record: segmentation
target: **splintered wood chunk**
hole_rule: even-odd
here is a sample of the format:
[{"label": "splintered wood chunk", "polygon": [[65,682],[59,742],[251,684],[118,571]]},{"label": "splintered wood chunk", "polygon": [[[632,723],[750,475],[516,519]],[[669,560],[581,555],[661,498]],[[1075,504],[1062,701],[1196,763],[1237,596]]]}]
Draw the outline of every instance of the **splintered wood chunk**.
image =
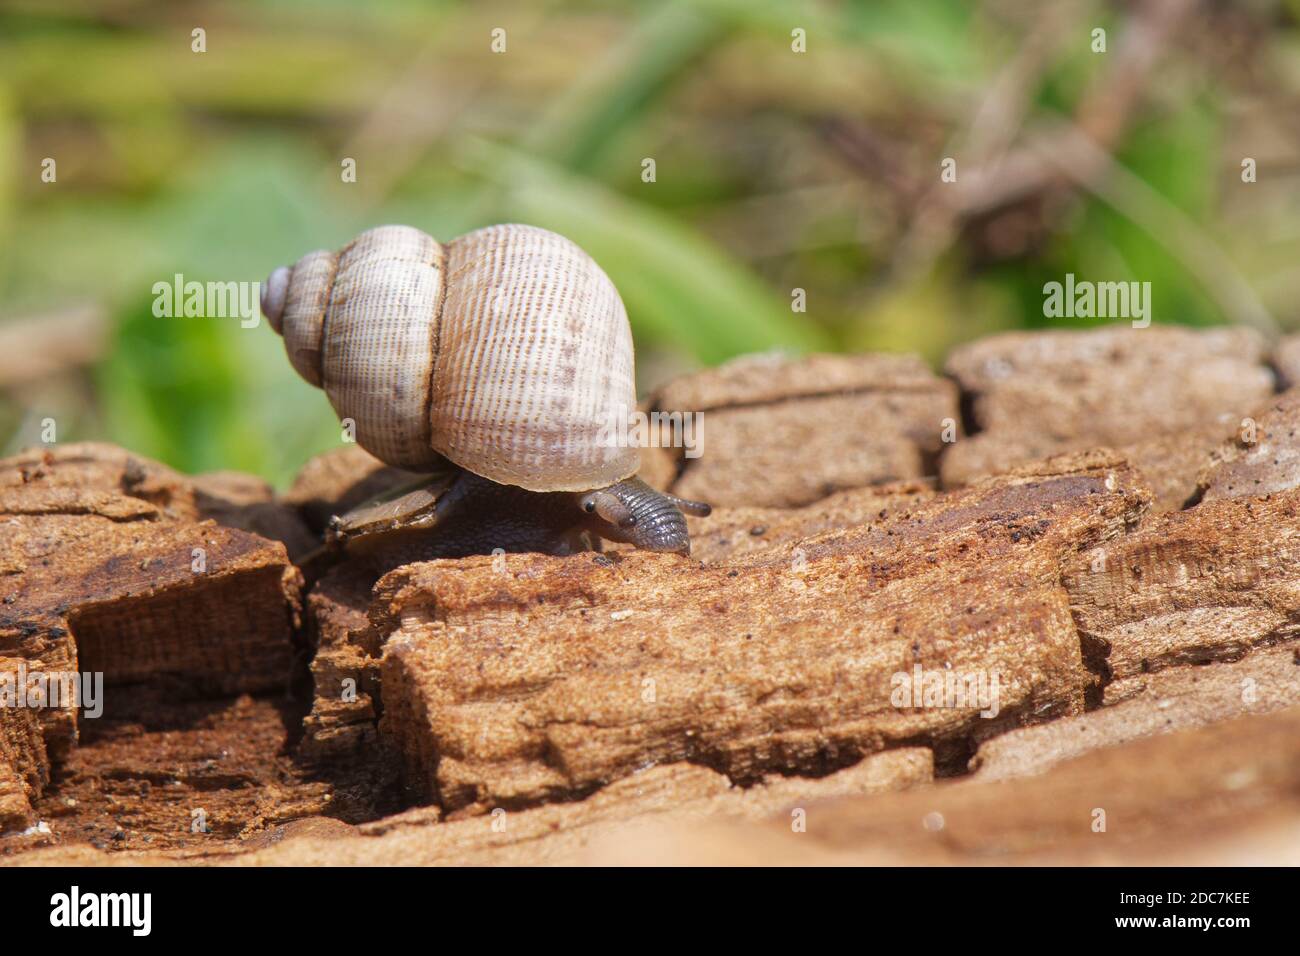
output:
[{"label": "splintered wood chunk", "polygon": [[1212,459],[1200,476],[1198,483],[1204,501],[1243,496],[1260,496],[1288,490],[1300,486],[1300,388],[1292,388],[1253,410],[1235,425],[1232,436],[1215,449]]},{"label": "splintered wood chunk", "polygon": [[[80,446],[47,456],[20,456],[0,463],[0,565],[6,572],[0,592],[0,654],[25,660],[30,666],[61,675],[100,674],[108,695],[125,684],[165,680],[176,689],[207,696],[277,689],[286,686],[294,630],[300,614],[301,576],[290,562],[283,544],[207,520],[197,520],[195,485],[174,483],[167,472],[128,462],[125,456],[106,446]],[[63,698],[40,712],[47,745],[54,760],[63,760],[76,738],[77,701]]]},{"label": "splintered wood chunk", "polygon": [[[1021,462],[1060,452],[1106,446],[1133,452],[1135,458],[1158,462],[1159,449],[1145,455],[1143,446],[1162,436],[1190,433],[1203,454],[1210,449],[1203,436],[1208,432],[1216,441],[1234,427],[1242,415],[1273,392],[1273,374],[1263,363],[1263,343],[1256,332],[1239,328],[1200,331],[1167,326],[1145,328],[1111,327],[1098,330],[1011,333],[984,339],[953,351],[944,368],[961,386],[979,433],[960,440],[943,455],[941,473],[945,487],[956,487],[979,476],[1001,472]],[[1161,468],[1162,506],[1176,507],[1181,488],[1191,492],[1204,458],[1184,448],[1187,459],[1177,480]]]},{"label": "splintered wood chunk", "polygon": [[[917,356],[871,355],[847,356],[816,355],[798,359],[777,355],[749,356],[668,382],[651,397],[649,414],[660,417],[655,440],[669,447],[679,473],[670,490],[677,495],[727,507],[789,507],[807,504],[843,489],[918,477],[933,473],[933,461],[942,446],[946,428],[955,437],[960,419],[954,383],[936,377]],[[652,475],[661,475],[666,467],[652,455]]]},{"label": "splintered wood chunk", "polygon": [[371,599],[372,576],[351,566],[343,565],[333,569],[311,590],[306,599],[306,613],[316,647],[311,666],[315,693],[312,711],[305,719],[302,753],[311,759],[337,758],[345,754],[352,754],[374,747],[376,710],[373,699],[377,684],[379,660],[359,640],[369,626],[366,611]]},{"label": "splintered wood chunk", "polygon": [[1281,642],[1300,635],[1300,493],[1299,489],[1261,498],[1238,498],[1206,501],[1184,512],[1155,516],[1135,532],[1080,555],[1065,569],[1064,580],[1084,644],[1098,668],[1104,668],[1117,680],[1175,665],[1239,659],[1255,646]]},{"label": "splintered wood chunk", "polygon": [[381,578],[369,618],[382,641],[383,731],[402,748],[412,785],[450,812],[575,798],[646,766],[681,761],[705,763],[742,782],[777,773],[821,774],[888,747],[921,741],[942,745],[1082,709],[1083,695],[1095,678],[1085,669],[1059,574],[1064,553],[1107,540],[1135,522],[1148,499],[1118,458],[1082,456],[1048,463],[923,503],[889,521],[822,535],[703,569],[679,556],[631,552],[613,561],[524,555],[411,564]]},{"label": "splintered wood chunk", "polygon": [[1300,704],[1300,642],[1286,645],[1255,650],[1241,662],[1171,668],[1122,680],[1105,688],[1106,706],[1079,716],[1012,731],[984,743],[971,763],[979,779],[1001,779],[1039,773],[1062,761],[1099,748],[1254,713],[1266,713]]},{"label": "splintered wood chunk", "polygon": [[39,713],[30,691],[29,673],[33,670],[27,661],[20,658],[0,657],[0,830],[23,827],[31,823],[31,801],[40,796],[50,777],[50,767],[41,732]]}]

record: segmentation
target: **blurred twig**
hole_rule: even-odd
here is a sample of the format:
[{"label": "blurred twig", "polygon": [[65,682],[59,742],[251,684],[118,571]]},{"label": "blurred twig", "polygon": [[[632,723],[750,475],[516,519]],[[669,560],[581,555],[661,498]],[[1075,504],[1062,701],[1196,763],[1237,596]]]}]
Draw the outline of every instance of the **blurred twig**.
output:
[{"label": "blurred twig", "polygon": [[[895,255],[893,271],[896,281],[927,270],[954,241],[963,221],[1077,179],[1045,159],[1068,147],[1071,138],[1058,130],[1036,134],[1023,145],[1014,149],[1009,147],[1024,118],[1035,79],[1046,68],[1048,56],[1065,35],[1073,35],[1080,7],[1053,4],[1034,27],[1019,56],[1005,68],[974,117],[965,143],[970,148],[953,153],[960,158],[957,183],[938,183],[929,190]],[[1109,68],[1095,81],[1081,99],[1072,131],[1091,136],[1101,156],[1116,144],[1141,99],[1151,72],[1175,31],[1197,0],[1150,0],[1130,21],[1111,56]]]},{"label": "blurred twig", "polygon": [[103,357],[107,340],[107,320],[103,309],[92,305],[82,305],[59,312],[21,318],[0,323],[0,390],[52,377],[76,368],[92,364]]},{"label": "blurred twig", "polygon": [[1073,124],[1063,123],[1052,135],[1036,142],[1040,161],[1069,178],[1075,185],[1092,193],[1152,235],[1159,237],[1165,247],[1204,287],[1230,321],[1251,326],[1272,337],[1279,335],[1278,324],[1252,287],[1221,247],[1193,220],[1141,178],[1117,162],[1086,133]]},{"label": "blurred twig", "polygon": [[[436,35],[412,57],[400,75],[368,111],[341,149],[340,156],[366,159],[366,172],[358,180],[363,206],[369,207],[382,202],[419,161],[433,143],[455,124],[458,117],[472,102],[482,84],[481,78],[457,84],[447,83],[438,66],[442,41]],[[331,166],[325,175],[331,185],[338,180],[338,169]]]},{"label": "blurred twig", "polygon": [[1039,80],[1051,64],[1052,55],[1075,30],[1084,6],[1078,2],[1048,5],[1023,42],[1018,56],[1011,60],[994,80],[973,117],[962,142],[952,144],[949,155],[960,158],[957,183],[934,181],[920,202],[910,226],[895,250],[892,270],[896,281],[927,271],[942,252],[955,241],[962,218],[972,212],[971,196],[987,196],[991,185],[989,180],[1007,165],[1007,153],[1020,130]]},{"label": "blurred twig", "polygon": [[975,184],[957,192],[961,215],[967,217],[984,213],[1062,183],[1061,169],[1042,158],[1067,147],[1075,132],[1083,132],[1103,151],[1114,150],[1144,95],[1151,73],[1179,28],[1199,0],[1149,0],[1127,25],[1111,58],[1109,70],[1103,72],[1084,94],[1077,109],[1073,126],[1069,131],[1054,130],[1041,133],[994,168],[981,172]]}]

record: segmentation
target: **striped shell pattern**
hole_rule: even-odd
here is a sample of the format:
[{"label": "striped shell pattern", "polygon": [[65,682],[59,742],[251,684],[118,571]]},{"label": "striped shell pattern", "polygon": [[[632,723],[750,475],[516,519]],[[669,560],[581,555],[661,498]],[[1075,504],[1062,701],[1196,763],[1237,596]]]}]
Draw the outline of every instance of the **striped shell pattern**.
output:
[{"label": "striped shell pattern", "polygon": [[610,424],[636,409],[632,340],[625,308],[611,280],[583,250],[560,235],[528,225],[497,225],[475,231],[443,244],[411,226],[382,226],[364,232],[339,252],[317,251],[272,274],[264,290],[264,311],[283,340],[292,365],[305,380],[324,389],[339,418],[354,420],[356,442],[385,463],[414,471],[432,470],[442,456],[481,477],[535,491],[579,491],[605,487],[637,472],[638,449],[610,439]]}]

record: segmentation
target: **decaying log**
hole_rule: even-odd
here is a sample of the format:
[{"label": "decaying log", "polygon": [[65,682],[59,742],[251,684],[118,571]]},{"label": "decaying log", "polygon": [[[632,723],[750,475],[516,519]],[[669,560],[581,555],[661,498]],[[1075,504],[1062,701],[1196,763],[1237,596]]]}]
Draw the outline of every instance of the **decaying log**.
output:
[{"label": "decaying log", "polygon": [[822,533],[882,521],[935,495],[927,482],[909,481],[838,492],[809,505],[791,509],[750,507],[719,509],[706,518],[687,517],[692,543],[692,557],[704,564],[714,564],[732,557],[796,542]]},{"label": "decaying log", "polygon": [[970,779],[866,798],[839,798],[808,806],[805,832],[792,834],[788,819],[775,818],[763,828],[715,825],[689,828],[670,826],[623,833],[592,845],[579,861],[604,865],[779,864],[1032,864],[1250,865],[1300,862],[1300,762],[1295,759],[1300,731],[1300,707],[1277,713],[1247,717],[1093,751],[1034,776],[1011,780]]},{"label": "decaying log", "polygon": [[22,694],[23,676],[28,665],[26,661],[18,658],[0,657],[0,831],[28,826],[33,822],[31,801],[40,795],[50,778],[50,767],[40,728],[39,712],[26,705],[27,701],[20,698],[8,699],[3,695]]},{"label": "decaying log", "polygon": [[1063,578],[1077,625],[1092,663],[1118,680],[1173,665],[1239,659],[1252,648],[1300,637],[1300,489],[1260,498],[1236,498],[1207,501],[1186,511],[1153,517],[1138,530],[1078,556],[1066,569]]},{"label": "decaying log", "polygon": [[[285,687],[299,612],[301,578],[282,544],[199,517],[212,505],[196,483],[175,480],[168,470],[106,446],[80,445],[47,454],[31,453],[5,461],[0,468],[0,581],[0,654],[23,659],[31,667],[59,674],[100,673],[107,688],[166,679],[196,694],[218,695]],[[76,738],[77,711],[70,699],[40,712],[51,757],[61,760]],[[221,508],[239,506],[222,497]]]},{"label": "decaying log", "polygon": [[[1196,477],[1219,441],[1236,428],[1242,416],[1272,393],[1275,378],[1263,361],[1263,343],[1257,333],[1241,328],[1198,331],[1154,326],[1144,329],[1114,327],[1084,332],[1062,331],[1002,334],[954,350],[944,368],[957,380],[972,411],[976,433],[947,449],[940,466],[944,487],[960,486],[978,476],[997,473],[1021,462],[1076,449],[1103,446],[1119,449],[1140,468],[1149,463],[1159,472],[1160,507],[1177,509],[1196,489]],[[1187,435],[1172,445],[1185,460],[1180,473],[1173,471],[1166,436]]]},{"label": "decaying log", "polygon": [[1293,388],[1275,397],[1243,418],[1235,434],[1214,451],[1212,459],[1198,479],[1198,490],[1203,501],[1242,496],[1257,496],[1284,491],[1300,486],[1300,388]]},{"label": "decaying log", "polygon": [[[933,462],[943,445],[946,429],[955,437],[961,425],[954,384],[936,377],[918,357],[883,355],[840,356],[822,355],[796,360],[778,354],[743,357],[716,368],[678,378],[659,389],[648,403],[652,414],[702,414],[700,456],[691,458],[682,447],[671,448],[679,475],[671,488],[676,494],[722,506],[792,507],[809,503],[839,490],[933,474]],[[665,425],[660,440],[671,445]]]},{"label": "decaying log", "polygon": [[1091,751],[1145,737],[1218,722],[1253,713],[1264,713],[1296,706],[1300,699],[1300,641],[1255,651],[1237,663],[1177,667],[1123,679],[1105,687],[1105,707],[1074,717],[1014,730],[985,742],[971,762],[978,779],[1002,779],[1040,773],[1060,762]]},{"label": "decaying log", "polygon": [[[754,357],[671,382],[648,400],[647,411],[704,412],[703,458],[676,448],[647,449],[647,478],[718,506],[709,518],[691,518],[691,558],[611,548],[604,555],[504,555],[409,564],[383,575],[341,557],[306,594],[292,561],[311,550],[326,519],[410,478],[351,446],[315,459],[281,500],[261,481],[229,472],[190,478],[107,445],[68,446],[0,461],[0,668],[103,672],[117,726],[77,741],[76,710],[0,708],[0,853],[86,863],[83,849],[30,850],[31,843],[104,832],[63,806],[69,793],[142,827],[182,820],[202,792],[225,836],[165,842],[167,854],[147,853],[143,831],[112,838],[122,855],[149,863],[187,856],[260,863],[657,861],[663,859],[850,862],[1149,859],[1206,832],[1300,818],[1295,775],[1300,697],[1300,455],[1294,454],[1300,392],[1276,395],[1259,339],[1247,331],[1111,330],[1002,336],[954,352],[943,380],[909,357]],[[281,739],[278,701],[294,651],[312,650],[312,712]],[[174,762],[190,784],[143,804],[96,794],[102,781],[162,779]],[[149,699],[141,746],[175,737],[177,749],[133,757],[123,705]],[[235,753],[229,766],[206,766],[208,748]],[[791,810],[806,815],[806,833],[791,833]],[[225,699],[173,703],[173,692]],[[961,406],[977,433],[961,437]],[[212,706],[222,719],[188,721]],[[1271,357],[1285,377],[1286,350]]]},{"label": "decaying log", "polygon": [[[524,555],[411,564],[381,578],[370,614],[377,649],[382,648],[383,731],[402,747],[413,784],[448,811],[475,812],[578,797],[647,765],[685,760],[711,766],[742,783],[772,772],[821,774],[889,746],[960,741],[1015,725],[1079,711],[1094,676],[1085,669],[1060,576],[1062,558],[1120,534],[1136,520],[1150,495],[1133,484],[1123,460],[1101,453],[1052,462],[978,485],[880,521],[701,568],[683,557],[636,552],[591,560]],[[1000,680],[996,714],[985,720],[977,706],[895,706],[898,674],[979,675]]]}]

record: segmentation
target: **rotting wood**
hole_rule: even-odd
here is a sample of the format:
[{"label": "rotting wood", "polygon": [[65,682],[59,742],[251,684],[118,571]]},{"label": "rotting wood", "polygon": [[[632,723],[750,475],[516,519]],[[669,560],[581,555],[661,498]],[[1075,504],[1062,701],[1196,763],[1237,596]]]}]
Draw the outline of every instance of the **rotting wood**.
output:
[{"label": "rotting wood", "polygon": [[984,743],[971,762],[977,778],[995,780],[1040,773],[1060,762],[1088,752],[1149,736],[1292,707],[1300,701],[1300,641],[1254,651],[1239,662],[1177,667],[1127,678],[1106,686],[1104,707],[1073,717],[1011,731]]},{"label": "rotting wood", "polygon": [[208,518],[223,526],[247,531],[284,543],[291,557],[303,554],[316,542],[293,505],[276,499],[269,485],[256,477],[235,472],[217,472],[193,476],[183,475],[166,466],[107,443],[85,442],[28,450],[0,461],[0,502],[5,514],[67,514],[90,513],[118,519],[155,518],[197,522]]},{"label": "rotting wood", "polygon": [[908,481],[838,492],[806,506],[788,509],[751,507],[719,509],[706,518],[687,517],[692,543],[692,556],[704,564],[715,564],[745,554],[795,542],[827,532],[881,521],[932,497],[935,493],[927,482]]},{"label": "rotting wood", "polygon": [[27,706],[28,701],[10,696],[25,693],[23,675],[29,663],[19,658],[0,657],[0,721],[0,831],[28,826],[34,822],[31,801],[41,794],[50,777],[50,767],[41,732],[38,711]]},{"label": "rotting wood", "polygon": [[1300,388],[1293,388],[1274,397],[1244,417],[1235,429],[1235,434],[1217,448],[1198,480],[1198,490],[1202,500],[1211,501],[1230,497],[1257,496],[1284,491],[1300,486]]},{"label": "rotting wood", "polygon": [[1180,511],[1195,500],[1199,492],[1198,477],[1210,463],[1231,429],[1220,422],[1153,437],[1118,447],[1116,451],[1128,460],[1153,492],[1152,512]]},{"label": "rotting wood", "polygon": [[[723,775],[703,767],[681,764],[648,768],[614,783],[582,802],[551,804],[508,814],[443,821],[435,808],[421,808],[355,828],[328,818],[312,817],[271,828],[241,844],[248,853],[217,853],[189,858],[193,861],[250,865],[352,865],[388,859],[407,865],[549,865],[571,861],[594,842],[632,837],[658,822],[693,823],[728,821],[759,822],[775,815],[790,821],[792,812],[833,797],[874,795],[919,786],[932,781],[932,755],[924,748],[905,748],[868,757],[851,767],[819,779],[769,777],[748,788],[735,787]],[[32,852],[33,859],[74,863],[88,862],[81,847]],[[148,864],[173,859],[156,853],[124,853],[133,862]]]},{"label": "rotting wood", "polygon": [[1037,775],[1011,780],[966,779],[894,794],[833,799],[808,807],[806,832],[791,834],[788,820],[776,818],[761,827],[715,824],[692,827],[673,825],[621,833],[591,845],[576,861],[601,865],[867,864],[1244,865],[1300,863],[1300,761],[1295,760],[1300,732],[1300,707],[1268,715],[1249,716],[1088,752]]},{"label": "rotting wood", "polygon": [[[410,565],[374,583],[345,562],[320,581],[307,601],[316,695],[297,750],[281,781],[252,775],[265,793],[229,792],[197,762],[190,772],[224,810],[219,837],[189,841],[187,858],[346,862],[550,862],[636,846],[641,824],[675,801],[712,821],[760,804],[777,818],[747,835],[774,862],[835,856],[933,862],[1089,858],[1070,817],[1037,806],[1018,824],[968,788],[984,777],[1003,777],[999,799],[1022,805],[1068,793],[1079,763],[1120,789],[1123,848],[1180,832],[1171,812],[1226,833],[1225,801],[1241,813],[1276,800],[1276,762],[1296,757],[1269,723],[1244,733],[1193,735],[1199,746],[1249,748],[1221,787],[1207,778],[1148,779],[1191,757],[1182,729],[1295,703],[1293,537],[1297,524],[1288,394],[1257,401],[1272,386],[1253,334],[1155,329],[1043,335],[971,346],[1005,358],[962,371],[980,434],[944,450],[931,412],[955,409],[952,387],[906,359],[759,358],[682,379],[671,407],[706,407],[706,470],[666,449],[647,450],[665,480],[713,474],[719,487],[811,503],[796,508],[726,507],[691,523],[697,562],[624,551],[562,559],[513,556]],[[349,446],[306,467],[287,503],[255,479],[229,473],[188,478],[109,446],[69,446],[25,454],[0,465],[0,583],[53,582],[51,566],[90,541],[181,549],[195,529],[224,538],[227,557],[248,556],[247,576],[219,598],[255,618],[289,614],[279,636],[287,649],[297,583],[281,549],[234,527],[276,537],[300,554],[327,517],[405,478]],[[789,843],[789,815],[768,802],[786,787],[800,802],[932,748],[951,775],[979,748],[975,779],[915,791],[916,801],[858,796],[845,817],[809,812],[818,840]],[[983,720],[970,708],[894,708],[892,678],[919,663],[925,673],[1001,672],[1000,719]],[[0,634],[0,650],[42,668],[85,668],[75,646],[114,629],[91,614],[35,627],[25,618]],[[0,759],[0,813],[24,827],[60,805],[38,791],[47,758],[12,747]],[[236,693],[220,680],[190,684],[183,670],[212,666],[186,648],[162,645],[181,670],[110,640],[136,689]],[[724,438],[729,414],[771,411],[791,419],[771,444],[799,440],[800,449],[747,472],[754,449]],[[81,786],[160,772],[107,733],[89,741]],[[949,479],[976,460],[970,443],[982,443],[999,478],[960,475],[960,489],[934,492],[931,479],[834,491],[840,472],[852,485],[882,480],[906,460],[933,474],[937,454]],[[881,413],[877,470],[818,464],[868,441],[843,424]],[[256,724],[261,742],[275,737],[275,722],[224,699],[222,728],[186,727],[196,745]],[[259,662],[238,648],[245,633],[231,625],[211,633],[254,682],[285,668],[284,658]],[[961,825],[931,832],[915,823],[955,792]],[[106,603],[156,616],[148,590],[117,594],[105,585]],[[162,583],[174,621],[191,620],[180,574]],[[1105,442],[1118,448],[1017,465],[1016,458]],[[66,760],[72,734],[46,722],[50,758]],[[89,834],[79,810],[48,817],[57,831]],[[166,807],[126,800],[128,816],[164,819]],[[881,801],[892,831],[870,845],[883,831],[862,826]],[[725,853],[728,829],[711,826],[709,849]],[[490,830],[489,809],[507,809],[506,833]],[[131,559],[105,569],[138,583]],[[120,846],[141,847],[146,834],[129,829]],[[1175,782],[1188,790],[1188,803],[1168,800]],[[438,802],[373,821],[403,804]],[[989,838],[976,836],[979,814],[988,814]],[[1247,417],[1263,438],[1242,440]],[[134,641],[122,611],[117,636]]]},{"label": "rotting wood", "polygon": [[[1234,429],[1242,416],[1274,390],[1274,375],[1264,363],[1262,339],[1255,332],[1241,328],[1201,330],[1154,326],[1145,330],[1109,327],[1101,330],[1007,333],[960,347],[948,358],[944,368],[960,385],[978,431],[947,450],[941,462],[942,483],[949,488],[1047,455],[1100,445],[1120,449],[1140,467],[1148,461],[1160,472],[1161,507],[1179,508],[1180,490],[1195,491],[1195,477],[1218,440]],[[1181,479],[1170,475],[1165,436],[1184,434],[1196,437],[1180,443],[1180,455],[1187,457]]]},{"label": "rotting wood", "polygon": [[381,737],[377,730],[380,658],[366,641],[370,635],[367,613],[372,597],[373,575],[348,565],[333,568],[310,592],[305,603],[314,655],[310,666],[314,689],[311,712],[304,718],[303,739],[297,750],[301,758],[330,780],[334,788],[333,812],[347,820],[371,819],[379,812],[408,804],[400,779],[400,757],[389,739]]},{"label": "rotting wood", "polygon": [[[106,688],[167,678],[192,693],[212,696],[285,687],[300,610],[301,576],[288,559],[284,544],[200,518],[204,491],[163,469],[107,446],[71,446],[56,453],[19,455],[0,466],[0,567],[7,573],[0,581],[0,654],[25,659],[32,667],[60,674],[99,673]],[[63,760],[76,739],[77,711],[71,699],[41,711],[47,745],[54,760]]]},{"label": "rotting wood", "polygon": [[[1118,458],[1099,453],[1049,463],[969,488],[873,525],[828,534],[705,569],[677,556],[630,553],[598,561],[525,555],[414,564],[389,573],[378,584],[369,617],[382,645],[383,731],[403,748],[412,784],[450,812],[576,798],[648,764],[685,760],[711,766],[742,782],[772,771],[820,774],[876,751],[914,741],[949,742],[1080,710],[1093,677],[1085,668],[1059,576],[1063,556],[1123,533],[1149,499]],[[900,707],[890,703],[898,678],[916,670],[999,678],[997,716],[980,718],[982,706]]]},{"label": "rotting wood", "polygon": [[1206,501],[1186,511],[1152,517],[1140,529],[1076,557],[1063,576],[1078,627],[1092,662],[1117,680],[1175,665],[1239,659],[1255,646],[1277,643],[1300,636],[1300,493],[1299,489],[1260,498],[1235,498]]},{"label": "rotting wood", "polygon": [[294,762],[284,747],[286,721],[294,711],[282,695],[245,695],[217,700],[176,698],[162,684],[132,686],[129,693],[111,694],[102,717],[83,721],[78,746],[56,772],[44,795],[32,802],[37,819],[48,824],[48,834],[12,835],[11,844],[28,845],[44,841],[83,842],[113,853],[162,849],[181,858],[231,852],[243,837],[259,833],[293,819],[333,811],[331,787]]},{"label": "rotting wood", "polygon": [[[648,402],[652,414],[699,416],[699,456],[693,458],[683,447],[671,447],[679,473],[671,488],[675,494],[725,507],[789,507],[807,504],[839,490],[923,476],[933,471],[933,462],[943,445],[946,429],[955,437],[961,426],[954,384],[934,376],[918,357],[904,355],[818,356],[796,359],[774,354],[743,357],[713,369],[684,376],[661,387]],[[660,431],[659,440],[672,445],[671,424]]]},{"label": "rotting wood", "polygon": [[[249,853],[215,851],[190,861],[234,865],[598,864],[602,865],[855,864],[1127,864],[1232,865],[1300,862],[1300,761],[1295,760],[1300,732],[1300,707],[1272,714],[1240,718],[1091,751],[1028,777],[990,782],[974,778],[924,787],[924,756],[918,777],[901,792],[821,793],[821,785],[838,786],[838,774],[824,780],[776,781],[797,791],[766,811],[760,823],[730,814],[724,800],[746,799],[751,791],[728,790],[724,778],[703,768],[675,764],[623,778],[582,801],[447,823],[428,810],[410,812],[358,828],[312,820],[298,836],[277,827],[269,838],[248,841]],[[174,862],[169,854],[128,852],[113,858],[83,845],[34,849],[18,859],[32,864],[93,865],[116,859],[143,865]],[[889,751],[867,760],[889,762],[912,758],[913,751]],[[803,832],[792,832],[790,805],[805,810]],[[840,773],[873,773],[861,764]]]}]

